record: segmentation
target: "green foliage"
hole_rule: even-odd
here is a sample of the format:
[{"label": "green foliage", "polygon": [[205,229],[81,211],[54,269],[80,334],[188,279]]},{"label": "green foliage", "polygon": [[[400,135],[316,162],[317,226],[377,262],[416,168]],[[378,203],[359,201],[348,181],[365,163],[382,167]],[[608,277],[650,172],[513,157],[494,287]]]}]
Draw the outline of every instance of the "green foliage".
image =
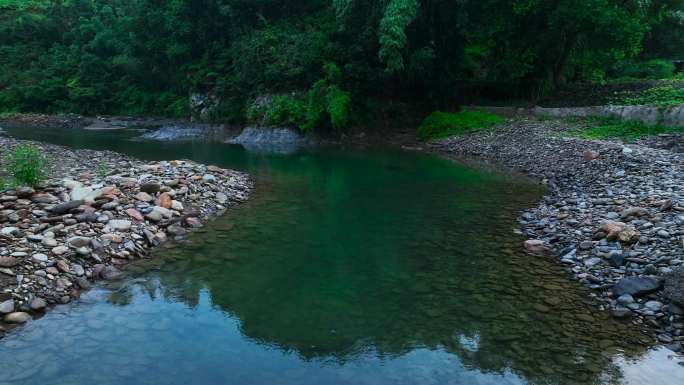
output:
[{"label": "green foliage", "polygon": [[302,124],[305,114],[305,106],[303,101],[292,96],[286,95],[278,95],[273,98],[265,115],[267,125],[276,126],[297,127]]},{"label": "green foliage", "polygon": [[104,178],[108,175],[109,171],[107,166],[105,162],[99,162],[96,169],[96,174],[99,178],[103,179]]},{"label": "green foliage", "polygon": [[380,22],[379,35],[379,41],[380,45],[379,56],[380,60],[385,64],[387,72],[396,72],[404,68],[404,62],[402,52],[407,42],[406,27],[417,17],[418,4],[416,0],[390,0],[390,1]]},{"label": "green foliage", "polygon": [[319,17],[307,17],[300,21],[292,21],[267,26],[249,32],[232,43],[225,59],[230,62],[230,67],[224,75],[219,75],[218,81],[225,88],[237,87],[249,93],[275,91],[289,91],[312,83],[320,73],[320,69],[326,56],[331,32],[333,25],[329,16],[323,15]]},{"label": "green foliage", "polygon": [[[317,81],[309,91],[307,95],[307,101],[305,118],[303,124],[300,125],[301,130],[305,132],[312,131],[320,125],[324,125],[328,123],[336,130],[342,130],[348,126],[351,104],[351,93],[341,90],[338,85],[342,76],[339,67],[333,63],[327,63],[324,67],[325,77]],[[324,121],[328,118],[329,122]]]},{"label": "green foliage", "polygon": [[500,116],[477,110],[464,110],[457,113],[452,113],[437,111],[432,113],[422,121],[417,131],[418,137],[422,140],[426,140],[437,139],[455,135],[459,135],[492,127],[505,121],[505,119]]},{"label": "green foliage", "polygon": [[667,106],[674,106],[684,104],[684,82],[675,81],[649,88],[643,91],[633,92],[629,92],[615,97],[610,100],[611,104],[622,105],[644,105]]},{"label": "green foliage", "polygon": [[[491,95],[513,90],[518,98],[536,98],[568,82],[605,81],[612,76],[667,77],[671,68],[659,58],[674,58],[684,52],[684,3],[680,0],[523,0],[433,1],[399,0],[366,1],[358,0],[232,0],[210,1],[188,0],[161,1],[145,0],[0,0],[0,111],[101,114],[161,115],[175,117],[190,117],[187,99],[191,93],[209,93],[221,100],[210,119],[238,123],[244,116],[246,102],[259,95],[308,90],[302,128],[331,127],[338,130],[349,124],[349,111],[371,99],[426,101],[437,107],[450,106],[468,96],[458,92],[470,83],[488,84]],[[275,116],[274,120],[296,121],[291,113]],[[326,63],[336,62],[337,73],[332,75]]]},{"label": "green foliage", "polygon": [[19,144],[4,157],[4,171],[12,180],[8,182],[13,185],[20,185],[37,186],[43,181],[47,174],[47,164],[46,160],[37,147],[29,144]]},{"label": "green foliage", "polygon": [[684,133],[684,127],[675,127],[659,125],[648,125],[640,121],[623,120],[616,117],[590,117],[580,124],[580,128],[571,132],[573,135],[588,139],[596,139],[617,138],[632,141],[643,137],[666,133]]},{"label": "green foliage", "polygon": [[623,79],[667,79],[673,77],[675,68],[671,60],[653,59],[642,62],[628,62],[619,69],[615,75],[617,77]]},{"label": "green foliage", "polygon": [[333,86],[329,90],[326,96],[327,100],[327,106],[326,110],[329,114],[332,127],[336,130],[341,130],[347,127],[349,120],[351,101],[351,96],[349,92],[342,91],[338,88]]},{"label": "green foliage", "polygon": [[342,73],[339,67],[333,63],[325,63],[323,71],[325,75],[315,83],[303,98],[295,94],[287,95],[278,95],[268,98],[258,99],[247,108],[246,113],[247,120],[253,123],[269,126],[276,126],[297,128],[304,132],[309,132],[319,128],[331,127],[336,130],[342,130],[348,126],[352,100],[351,93],[340,89],[337,84],[341,81]]}]

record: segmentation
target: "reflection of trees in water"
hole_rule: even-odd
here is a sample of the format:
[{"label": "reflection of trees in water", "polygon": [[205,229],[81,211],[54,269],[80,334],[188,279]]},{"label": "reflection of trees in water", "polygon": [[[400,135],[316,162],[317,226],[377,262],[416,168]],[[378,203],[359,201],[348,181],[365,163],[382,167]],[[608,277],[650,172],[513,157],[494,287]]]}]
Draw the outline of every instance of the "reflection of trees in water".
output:
[{"label": "reflection of trees in water", "polygon": [[[519,254],[519,239],[510,239],[511,214],[530,198],[522,194],[506,208],[497,187],[458,191],[458,199],[438,197],[450,205],[433,210],[435,195],[408,203],[400,213],[380,197],[373,197],[374,206],[350,196],[346,175],[334,174],[320,183],[321,170],[314,169],[304,176],[321,185],[320,190],[291,190],[291,199],[252,199],[232,233],[221,230],[226,221],[215,222],[206,233],[191,237],[186,247],[160,252],[161,258],[145,263],[158,265],[159,286],[146,287],[148,293],[196,306],[202,289],[209,292],[214,307],[240,320],[242,333],[252,340],[298,354],[303,359],[333,360],[342,364],[371,353],[385,358],[403,355],[419,347],[442,349],[456,355],[464,366],[495,374],[510,369],[534,383],[587,384],[605,382],[600,373],[609,372],[615,381],[618,375],[611,360],[622,348],[628,357],[643,353],[641,337],[623,325],[590,312],[577,285],[566,278],[555,262]],[[362,220],[344,207],[351,203],[372,214]],[[339,211],[332,215],[324,211],[332,207]],[[120,293],[117,302],[131,300]],[[307,201],[306,210],[295,206]],[[376,189],[362,193],[375,195]],[[303,177],[293,173],[286,178]]]},{"label": "reflection of trees in water", "polygon": [[[181,301],[191,306],[197,306],[201,289],[210,292],[213,306],[241,320],[241,331],[247,338],[288,351],[294,351],[304,359],[334,360],[339,363],[352,361],[369,352],[385,358],[403,355],[418,347],[443,349],[456,355],[464,366],[486,372],[499,373],[509,368],[534,383],[597,383],[601,372],[610,372],[615,381],[618,377],[611,358],[623,348],[629,357],[644,351],[640,338],[623,325],[607,320],[578,319],[577,314],[587,315],[587,308],[578,295],[574,284],[567,282],[547,261],[536,261],[533,274],[519,264],[526,258],[507,253],[506,263],[494,264],[495,255],[485,255],[475,263],[456,268],[445,259],[433,258],[414,265],[403,265],[393,278],[386,281],[355,280],[356,273],[343,263],[329,268],[334,274],[317,277],[326,281],[287,276],[293,266],[271,266],[261,269],[266,278],[250,279],[251,264],[232,261],[216,263],[195,260],[171,251],[161,268],[158,284],[135,284],[152,296],[162,295],[168,300]],[[202,249],[194,254],[222,258],[214,251]],[[362,266],[379,272],[382,266]],[[322,290],[324,295],[301,295]],[[275,285],[270,290],[265,282]]]}]

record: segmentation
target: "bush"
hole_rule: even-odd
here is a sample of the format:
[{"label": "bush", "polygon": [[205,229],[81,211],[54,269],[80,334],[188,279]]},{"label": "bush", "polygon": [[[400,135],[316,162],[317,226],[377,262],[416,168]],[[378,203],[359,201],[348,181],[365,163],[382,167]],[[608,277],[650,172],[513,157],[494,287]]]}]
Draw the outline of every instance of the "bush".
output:
[{"label": "bush", "polygon": [[675,68],[672,62],[668,60],[657,59],[647,61],[638,63],[630,63],[617,71],[618,78],[649,79],[667,79],[673,77]]},{"label": "bush", "polygon": [[266,123],[271,126],[298,127],[302,124],[305,114],[305,109],[304,102],[292,96],[284,95],[277,95],[279,96],[274,96],[266,112]]},{"label": "bush", "polygon": [[325,76],[317,81],[313,85],[307,92],[305,97],[296,94],[257,98],[246,110],[246,117],[249,122],[269,126],[276,126],[297,128],[303,132],[310,132],[315,129],[331,127],[336,130],[342,130],[348,126],[351,114],[352,96],[350,92],[341,89],[336,83],[340,82],[341,72],[338,66],[332,63],[327,63],[324,67]]},{"label": "bush", "polygon": [[454,135],[458,135],[491,127],[504,121],[502,117],[482,111],[476,110],[464,110],[458,113],[450,113],[438,111],[431,113],[428,117],[424,119],[417,131],[418,137],[423,140],[437,139]]},{"label": "bush", "polygon": [[5,169],[5,173],[14,180],[9,182],[15,185],[21,185],[36,186],[40,184],[46,176],[47,172],[47,163],[44,157],[38,148],[29,144],[19,144],[9,153],[4,157]]},{"label": "bush", "polygon": [[305,121],[299,128],[303,131],[310,131],[321,125],[331,126],[336,130],[342,130],[348,126],[352,100],[351,93],[343,90],[337,85],[340,81],[342,76],[341,71],[337,65],[333,63],[326,63],[323,69],[325,76],[314,84],[308,92]]}]

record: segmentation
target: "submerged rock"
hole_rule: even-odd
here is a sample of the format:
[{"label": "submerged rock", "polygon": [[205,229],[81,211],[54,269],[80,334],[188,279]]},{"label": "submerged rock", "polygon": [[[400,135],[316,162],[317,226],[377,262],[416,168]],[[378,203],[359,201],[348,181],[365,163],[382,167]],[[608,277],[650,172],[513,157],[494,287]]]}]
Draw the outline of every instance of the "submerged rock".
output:
[{"label": "submerged rock", "polygon": [[528,252],[536,254],[543,254],[549,252],[549,248],[545,245],[544,241],[540,240],[530,239],[532,240],[526,240],[524,243],[524,247]]}]

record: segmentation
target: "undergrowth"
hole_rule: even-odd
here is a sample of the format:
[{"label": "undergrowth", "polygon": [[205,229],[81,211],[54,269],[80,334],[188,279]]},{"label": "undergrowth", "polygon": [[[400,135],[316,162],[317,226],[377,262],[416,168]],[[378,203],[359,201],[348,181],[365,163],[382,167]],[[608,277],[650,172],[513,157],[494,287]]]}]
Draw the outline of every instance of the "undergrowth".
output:
[{"label": "undergrowth", "polygon": [[611,104],[620,105],[644,105],[667,106],[672,106],[684,104],[684,82],[680,81],[674,81],[638,92],[627,92],[609,99]]},{"label": "undergrowth", "polygon": [[422,140],[428,140],[463,134],[488,128],[501,123],[505,121],[505,119],[497,115],[478,110],[464,110],[457,113],[452,113],[437,111],[432,113],[424,119],[417,131],[418,137]]}]

